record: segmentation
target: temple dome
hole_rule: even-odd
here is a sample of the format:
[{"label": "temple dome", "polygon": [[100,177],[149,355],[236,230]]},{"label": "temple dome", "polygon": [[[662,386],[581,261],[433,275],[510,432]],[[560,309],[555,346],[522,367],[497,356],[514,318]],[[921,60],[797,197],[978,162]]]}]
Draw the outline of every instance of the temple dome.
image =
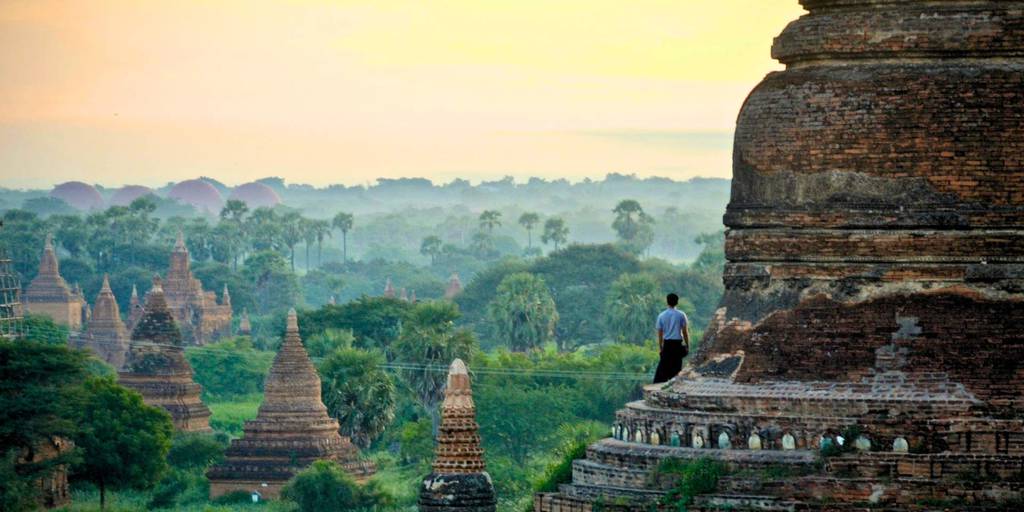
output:
[{"label": "temple dome", "polygon": [[190,205],[201,211],[205,211],[211,213],[218,213],[223,206],[224,201],[222,196],[213,185],[206,181],[201,179],[193,179],[177,183],[168,193],[168,197]]},{"label": "temple dome", "polygon": [[51,197],[57,198],[62,200],[77,210],[86,211],[103,208],[104,202],[96,188],[89,184],[77,181],[70,181],[55,186],[50,193]]},{"label": "temple dome", "polygon": [[245,202],[250,209],[262,207],[273,207],[281,203],[279,195],[271,188],[263,183],[255,182],[251,182],[235,187],[228,199],[239,200]]},{"label": "temple dome", "polygon": [[133,185],[128,185],[121,188],[114,193],[110,200],[110,204],[113,206],[127,206],[137,199],[153,193],[153,190],[145,186]]}]

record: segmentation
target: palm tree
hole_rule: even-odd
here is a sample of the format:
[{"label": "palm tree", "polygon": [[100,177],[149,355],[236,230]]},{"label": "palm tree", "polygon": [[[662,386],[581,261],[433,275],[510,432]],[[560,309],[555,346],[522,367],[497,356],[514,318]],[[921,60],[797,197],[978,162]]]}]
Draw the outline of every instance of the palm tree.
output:
[{"label": "palm tree", "polygon": [[307,271],[310,269],[310,248],[316,240],[316,233],[314,230],[313,225],[314,221],[303,218],[300,223],[300,229],[303,238],[305,249],[305,267]]},{"label": "palm tree", "polygon": [[519,217],[518,222],[521,225],[528,231],[528,249],[532,249],[532,230],[540,220],[539,214],[532,212],[525,212]]},{"label": "palm tree", "polygon": [[282,239],[285,246],[289,249],[291,270],[295,272],[295,253],[294,248],[303,238],[303,219],[298,212],[292,211],[281,216],[280,220]]},{"label": "palm tree", "polygon": [[249,211],[246,203],[240,200],[234,199],[229,199],[219,214],[221,219],[229,219],[236,222],[241,223],[245,214]]},{"label": "palm tree", "polygon": [[439,237],[432,235],[424,238],[421,243],[420,253],[429,256],[431,259],[431,265],[435,265],[437,256],[441,253],[443,242]]},{"label": "palm tree", "polygon": [[555,252],[559,250],[560,246],[568,240],[569,229],[566,226],[564,220],[556,217],[548,219],[545,223],[544,228],[544,232],[542,236],[542,240],[543,244],[554,243]]},{"label": "palm tree", "polygon": [[317,244],[317,265],[318,267],[322,265],[322,244],[325,238],[329,238],[331,235],[331,224],[326,220],[319,219],[311,221],[311,230],[313,231]]},{"label": "palm tree", "polygon": [[500,212],[493,210],[486,210],[480,214],[479,220],[480,227],[488,229],[488,234],[493,234],[494,227],[502,225],[500,219],[502,214]]},{"label": "palm tree", "polygon": [[341,231],[343,235],[343,261],[347,263],[347,233],[353,228],[354,218],[351,213],[339,212],[333,219],[332,223],[333,227]]}]

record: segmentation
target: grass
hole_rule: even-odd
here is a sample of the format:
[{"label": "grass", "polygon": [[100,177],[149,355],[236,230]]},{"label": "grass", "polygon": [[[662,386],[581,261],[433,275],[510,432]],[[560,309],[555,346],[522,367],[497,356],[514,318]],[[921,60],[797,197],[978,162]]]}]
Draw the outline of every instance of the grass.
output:
[{"label": "grass", "polygon": [[395,455],[382,451],[370,454],[369,458],[377,465],[378,471],[371,479],[379,485],[381,489],[393,497],[396,508],[400,510],[406,508],[413,510],[417,501],[421,480],[431,471],[428,464],[402,464]]},{"label": "grass", "polygon": [[[294,504],[287,502],[264,502],[259,504],[242,504],[220,505],[209,503],[199,503],[175,507],[174,511],[189,512],[239,512],[243,511],[278,512],[295,512]],[[152,493],[146,491],[137,491],[133,490],[113,491],[107,491],[105,512],[139,512],[151,510],[148,505]],[[72,504],[55,510],[62,512],[100,512],[99,493],[94,487],[88,486],[72,490]]]},{"label": "grass", "polygon": [[262,395],[256,394],[238,397],[230,401],[205,401],[212,413],[210,424],[216,430],[227,433],[234,437],[241,437],[244,421],[256,418],[259,406],[262,401]]}]

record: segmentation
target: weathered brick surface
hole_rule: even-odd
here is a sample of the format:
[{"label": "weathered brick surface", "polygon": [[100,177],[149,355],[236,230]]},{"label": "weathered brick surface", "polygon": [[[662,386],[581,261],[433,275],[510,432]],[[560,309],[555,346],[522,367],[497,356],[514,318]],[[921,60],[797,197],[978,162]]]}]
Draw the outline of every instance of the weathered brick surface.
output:
[{"label": "weathered brick surface", "polygon": [[[725,295],[698,351],[682,374],[667,385],[647,386],[643,398],[618,412],[611,439],[596,444],[573,467],[573,482],[535,499],[536,511],[667,510],[652,503],[671,482],[652,474],[664,457],[722,460],[730,470],[712,495],[697,498],[693,510],[1012,510],[1024,497],[1024,366],[1019,355],[1024,347],[1024,152],[1024,1],[800,0],[810,13],[789,25],[776,40],[772,52],[788,69],[768,75],[745,100],[735,134],[732,195],[727,211]],[[842,444],[841,455],[820,459],[818,450]]]}]

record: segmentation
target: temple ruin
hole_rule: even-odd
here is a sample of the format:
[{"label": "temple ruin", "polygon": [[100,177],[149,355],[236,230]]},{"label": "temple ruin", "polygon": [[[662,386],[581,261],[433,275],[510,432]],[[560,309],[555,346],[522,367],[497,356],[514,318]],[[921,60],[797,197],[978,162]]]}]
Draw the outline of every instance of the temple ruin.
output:
[{"label": "temple ruin", "polygon": [[1024,344],[1024,107],[1024,7],[1019,1],[801,0],[808,13],[790,24],[774,42],[773,54],[787,69],[769,74],[749,95],[739,115],[734,147],[732,196],[727,211],[725,294],[700,348],[679,377],[666,384],[645,386],[642,399],[618,412],[612,436],[589,447],[586,458],[574,462],[572,481],[534,499],[539,512],[607,510],[650,510],[665,496],[666,483],[651,477],[662,460],[713,458],[727,467],[714,492],[696,497],[688,510],[1016,510],[1024,497],[1024,370],[1018,349]]},{"label": "temple ruin", "polygon": [[265,382],[264,397],[256,418],[245,423],[242,437],[233,441],[226,452],[224,462],[209,468],[210,499],[235,491],[258,492],[266,499],[277,499],[284,484],[296,474],[318,460],[333,460],[358,481],[365,480],[377,470],[372,462],[360,460],[359,451],[349,438],[339,435],[339,422],[329,416],[321,398],[321,381],[300,339],[296,313],[293,308],[288,314],[286,331],[282,345],[276,356]]},{"label": "temple ruin", "polygon": [[130,345],[130,333],[121,318],[119,308],[110,286],[108,276],[104,275],[101,289],[97,296],[93,310],[84,332],[74,334],[69,338],[70,346],[81,349],[89,349],[106,362],[118,370],[122,368]]},{"label": "temple ruin", "polygon": [[495,512],[496,500],[492,480],[487,472],[479,432],[468,371],[462,359],[456,359],[450,366],[444,400],[441,406],[441,421],[438,434],[432,473],[423,480],[418,503],[420,512]]},{"label": "temple ruin", "polygon": [[80,292],[69,286],[60,274],[58,260],[51,236],[47,235],[46,240],[37,275],[29,284],[24,295],[24,306],[29,313],[47,316],[57,323],[66,326],[72,332],[79,331],[82,327],[86,303]]},{"label": "temple ruin", "polygon": [[203,345],[214,341],[220,337],[230,335],[232,316],[232,307],[226,285],[219,303],[214,291],[204,291],[201,282],[192,275],[190,267],[190,256],[182,234],[180,230],[170,260],[170,266],[164,282],[164,291],[168,306],[180,328],[187,343],[197,345]]},{"label": "temple ruin", "polygon": [[191,432],[211,432],[209,424],[210,412],[200,399],[201,386],[194,382],[192,369],[185,357],[182,335],[168,307],[160,278],[155,276],[152,287],[146,296],[145,312],[132,331],[130,349],[123,368],[119,373],[119,383],[140,392],[146,404],[163,408],[171,415],[176,430]]},{"label": "temple ruin", "polygon": [[461,281],[457,273],[453,273],[450,277],[449,282],[447,286],[444,294],[444,298],[449,300],[453,299],[457,296],[462,292],[463,288]]}]

